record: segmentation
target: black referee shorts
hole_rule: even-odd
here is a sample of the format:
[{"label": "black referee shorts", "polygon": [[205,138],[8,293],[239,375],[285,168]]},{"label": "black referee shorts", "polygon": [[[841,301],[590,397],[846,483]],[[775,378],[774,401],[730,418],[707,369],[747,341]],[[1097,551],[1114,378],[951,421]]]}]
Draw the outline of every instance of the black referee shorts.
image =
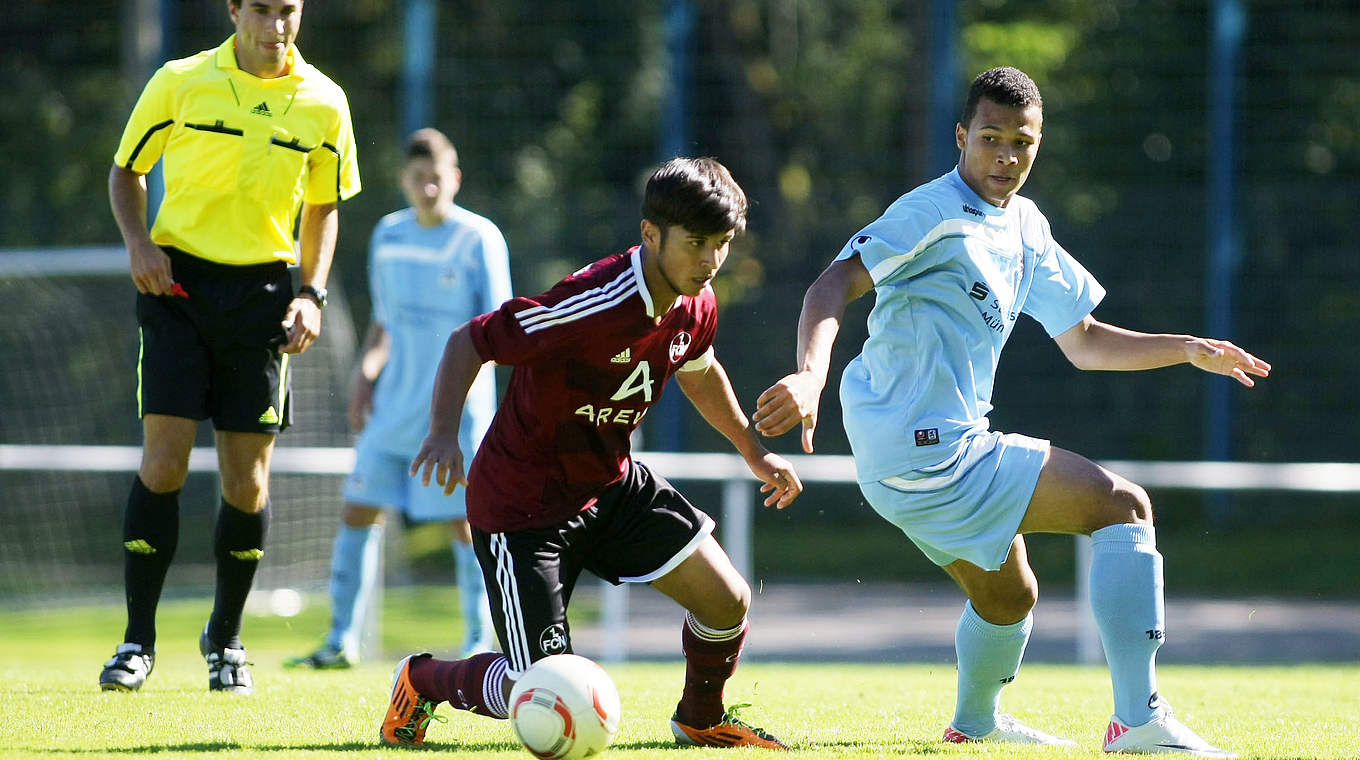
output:
[{"label": "black referee shorts", "polygon": [[714,520],[690,503],[664,479],[634,460],[623,480],[605,488],[594,505],[563,522],[549,526],[504,533],[488,533],[472,527],[473,543],[485,578],[493,620],[513,677],[521,673],[532,663],[548,655],[572,652],[566,609],[582,569],[616,585],[626,582],[649,582],[665,575],[691,555],[713,530]]},{"label": "black referee shorts", "polygon": [[291,423],[289,356],[279,350],[288,340],[281,324],[292,296],[291,279],[284,261],[236,267],[204,260],[172,248],[163,248],[171,258],[175,288],[170,295],[155,296],[138,293],[137,312],[140,336],[138,399],[139,416],[162,414],[198,420],[211,418],[218,431],[278,433]]}]

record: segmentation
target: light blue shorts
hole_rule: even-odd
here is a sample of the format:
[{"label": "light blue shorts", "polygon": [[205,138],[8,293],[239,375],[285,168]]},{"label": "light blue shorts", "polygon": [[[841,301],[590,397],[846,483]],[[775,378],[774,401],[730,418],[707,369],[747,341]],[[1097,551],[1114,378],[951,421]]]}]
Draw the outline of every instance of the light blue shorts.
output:
[{"label": "light blue shorts", "polygon": [[868,502],[880,515],[903,531],[934,564],[945,566],[960,558],[989,571],[997,570],[1006,560],[1013,539],[1026,512],[1050,447],[1049,441],[1016,434],[1005,434],[994,431],[971,436],[954,459],[938,468],[912,471],[879,481],[859,484]]},{"label": "light blue shorts", "polygon": [[342,486],[342,496],[347,502],[370,507],[388,508],[403,512],[412,522],[446,521],[466,518],[465,488],[460,487],[451,495],[446,496],[432,478],[430,486],[422,486],[420,478],[409,475],[409,469],[415,454],[399,454],[386,450],[361,435],[356,445],[356,459],[354,468]]}]

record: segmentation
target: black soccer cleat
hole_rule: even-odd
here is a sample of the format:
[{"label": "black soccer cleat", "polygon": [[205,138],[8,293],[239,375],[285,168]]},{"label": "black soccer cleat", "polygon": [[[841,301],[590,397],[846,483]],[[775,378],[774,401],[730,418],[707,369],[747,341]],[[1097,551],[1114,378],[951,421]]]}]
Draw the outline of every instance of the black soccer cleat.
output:
[{"label": "black soccer cleat", "polygon": [[253,691],[253,682],[246,659],[246,652],[244,648],[239,649],[218,647],[209,639],[206,624],[199,641],[199,648],[208,666],[208,685],[210,691],[220,691],[249,696]]},{"label": "black soccer cleat", "polygon": [[100,688],[105,691],[115,691],[130,692],[139,690],[154,668],[154,651],[146,652],[140,644],[128,642],[119,645],[113,658],[106,662],[99,679]]}]

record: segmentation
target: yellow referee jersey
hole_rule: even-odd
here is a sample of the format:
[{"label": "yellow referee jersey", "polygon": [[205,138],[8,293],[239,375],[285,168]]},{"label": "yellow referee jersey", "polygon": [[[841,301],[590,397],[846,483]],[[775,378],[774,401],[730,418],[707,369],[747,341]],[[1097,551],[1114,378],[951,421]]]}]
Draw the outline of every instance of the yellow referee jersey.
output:
[{"label": "yellow referee jersey", "polygon": [[263,80],[238,68],[232,36],[217,48],[164,64],[147,83],[130,117],[114,159],[116,164],[143,175],[164,158],[165,195],[150,234],[157,244],[175,247],[205,259],[234,266],[279,261],[295,262],[294,225],[301,203],[324,204],[349,198],[361,190],[355,143],[347,100],[342,89],[320,71],[305,62],[295,46],[288,50],[287,74]]}]

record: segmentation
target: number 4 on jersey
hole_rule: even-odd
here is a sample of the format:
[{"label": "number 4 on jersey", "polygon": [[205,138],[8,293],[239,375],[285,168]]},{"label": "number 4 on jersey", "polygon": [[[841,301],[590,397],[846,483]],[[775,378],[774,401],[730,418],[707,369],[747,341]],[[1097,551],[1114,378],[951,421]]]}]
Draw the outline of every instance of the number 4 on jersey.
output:
[{"label": "number 4 on jersey", "polygon": [[610,397],[610,401],[620,401],[638,393],[642,393],[644,403],[651,404],[653,397],[653,381],[651,377],[649,362],[645,360],[640,362],[624,381],[616,392]]}]

